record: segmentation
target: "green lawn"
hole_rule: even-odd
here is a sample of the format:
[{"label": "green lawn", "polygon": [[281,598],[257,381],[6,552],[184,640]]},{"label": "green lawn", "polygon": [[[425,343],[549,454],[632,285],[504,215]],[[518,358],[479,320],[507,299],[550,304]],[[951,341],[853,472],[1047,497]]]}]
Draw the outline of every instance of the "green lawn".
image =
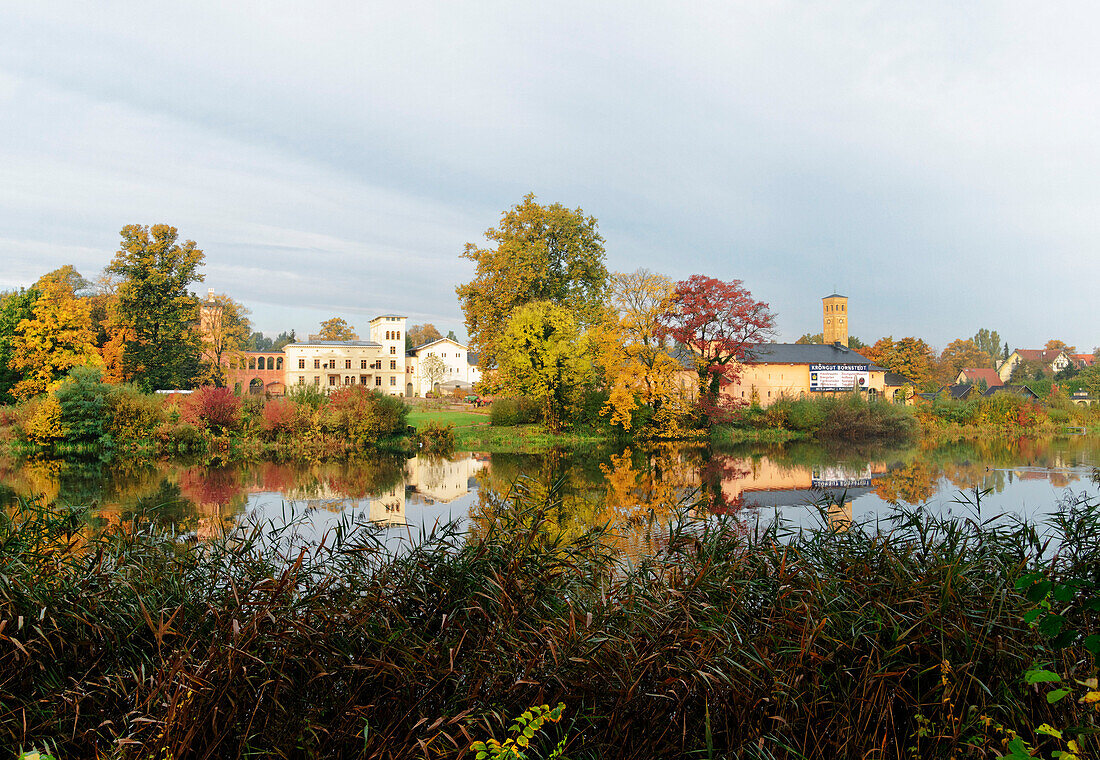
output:
[{"label": "green lawn", "polygon": [[442,424],[453,424],[456,429],[478,425],[489,425],[489,413],[481,413],[451,410],[426,410],[414,409],[409,412],[407,423],[419,429],[430,422],[436,422]]}]

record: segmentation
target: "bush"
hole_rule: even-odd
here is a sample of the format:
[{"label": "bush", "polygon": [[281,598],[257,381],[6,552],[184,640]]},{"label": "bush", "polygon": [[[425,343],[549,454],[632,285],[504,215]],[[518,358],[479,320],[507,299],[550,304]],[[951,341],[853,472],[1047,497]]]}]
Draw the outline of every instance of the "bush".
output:
[{"label": "bush", "polygon": [[330,396],[331,415],[330,420],[333,429],[345,435],[350,443],[360,446],[373,444],[380,439],[403,434],[407,425],[408,407],[401,398],[388,396],[360,385],[343,387]]},{"label": "bush", "polygon": [[541,406],[536,400],[524,397],[516,398],[499,398],[493,401],[490,408],[490,425],[495,426],[512,426],[520,424],[532,424],[540,422],[542,417]]},{"label": "bush", "polygon": [[108,401],[111,387],[101,382],[101,372],[93,367],[80,366],[74,368],[52,393],[61,409],[61,424],[64,431],[64,440],[69,443],[105,449],[110,449],[111,439],[107,431]]},{"label": "bush", "polygon": [[181,406],[185,419],[193,424],[204,426],[216,433],[230,431],[236,428],[239,422],[242,399],[235,395],[230,388],[205,386],[196,390],[185,399]]},{"label": "bush", "polygon": [[108,411],[107,430],[116,447],[128,446],[152,438],[158,426],[165,416],[165,409],[158,397],[142,393],[135,385],[125,384],[112,387],[108,397]]},{"label": "bush", "polygon": [[65,438],[65,431],[62,425],[62,410],[55,396],[51,394],[43,394],[20,405],[21,429],[26,440],[40,446],[48,446]]},{"label": "bush", "polygon": [[261,425],[264,432],[275,435],[291,432],[295,427],[297,416],[296,402],[289,398],[275,398],[267,401],[263,408]]},{"label": "bush", "polygon": [[417,435],[422,451],[429,453],[445,454],[452,451],[455,443],[454,432],[454,425],[449,423],[443,424],[432,420],[419,430]]}]

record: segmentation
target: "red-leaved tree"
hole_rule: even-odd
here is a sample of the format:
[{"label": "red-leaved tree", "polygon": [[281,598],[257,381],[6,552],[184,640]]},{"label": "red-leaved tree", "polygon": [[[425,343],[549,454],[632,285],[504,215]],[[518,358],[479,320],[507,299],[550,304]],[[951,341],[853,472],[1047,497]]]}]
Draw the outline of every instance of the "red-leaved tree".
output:
[{"label": "red-leaved tree", "polygon": [[702,275],[694,275],[688,279],[677,283],[672,307],[663,318],[663,333],[691,351],[694,356],[699,385],[699,404],[704,413],[713,421],[723,410],[721,387],[737,379],[739,363],[751,358],[754,347],[771,339],[774,334],[774,315],[766,303],[755,300],[740,280],[723,281]]}]

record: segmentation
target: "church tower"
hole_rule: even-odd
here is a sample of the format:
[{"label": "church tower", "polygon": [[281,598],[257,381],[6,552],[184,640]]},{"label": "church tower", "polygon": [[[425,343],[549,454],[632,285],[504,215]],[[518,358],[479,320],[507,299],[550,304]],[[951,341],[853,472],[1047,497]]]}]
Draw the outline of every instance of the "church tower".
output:
[{"label": "church tower", "polygon": [[823,344],[839,343],[847,348],[849,335],[848,328],[847,297],[835,293],[823,298]]}]

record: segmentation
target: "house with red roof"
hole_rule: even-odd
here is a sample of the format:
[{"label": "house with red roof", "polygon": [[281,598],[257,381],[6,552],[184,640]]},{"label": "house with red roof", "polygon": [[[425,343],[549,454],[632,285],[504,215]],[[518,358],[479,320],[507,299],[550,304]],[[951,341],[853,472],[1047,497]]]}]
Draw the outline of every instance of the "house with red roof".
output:
[{"label": "house with red roof", "polygon": [[1090,354],[1072,354],[1069,356],[1079,369],[1082,369],[1093,366],[1096,362],[1096,358],[1095,354],[1088,353]]},{"label": "house with red roof", "polygon": [[997,367],[997,373],[1003,383],[1008,382],[1017,365],[1023,362],[1031,362],[1042,365],[1052,373],[1056,373],[1073,364],[1070,356],[1060,349],[1016,349]]},{"label": "house with red roof", "polygon": [[970,384],[975,385],[981,381],[985,382],[987,388],[995,387],[1003,385],[1003,381],[995,369],[989,368],[964,368],[959,373],[955,380],[956,385]]}]

